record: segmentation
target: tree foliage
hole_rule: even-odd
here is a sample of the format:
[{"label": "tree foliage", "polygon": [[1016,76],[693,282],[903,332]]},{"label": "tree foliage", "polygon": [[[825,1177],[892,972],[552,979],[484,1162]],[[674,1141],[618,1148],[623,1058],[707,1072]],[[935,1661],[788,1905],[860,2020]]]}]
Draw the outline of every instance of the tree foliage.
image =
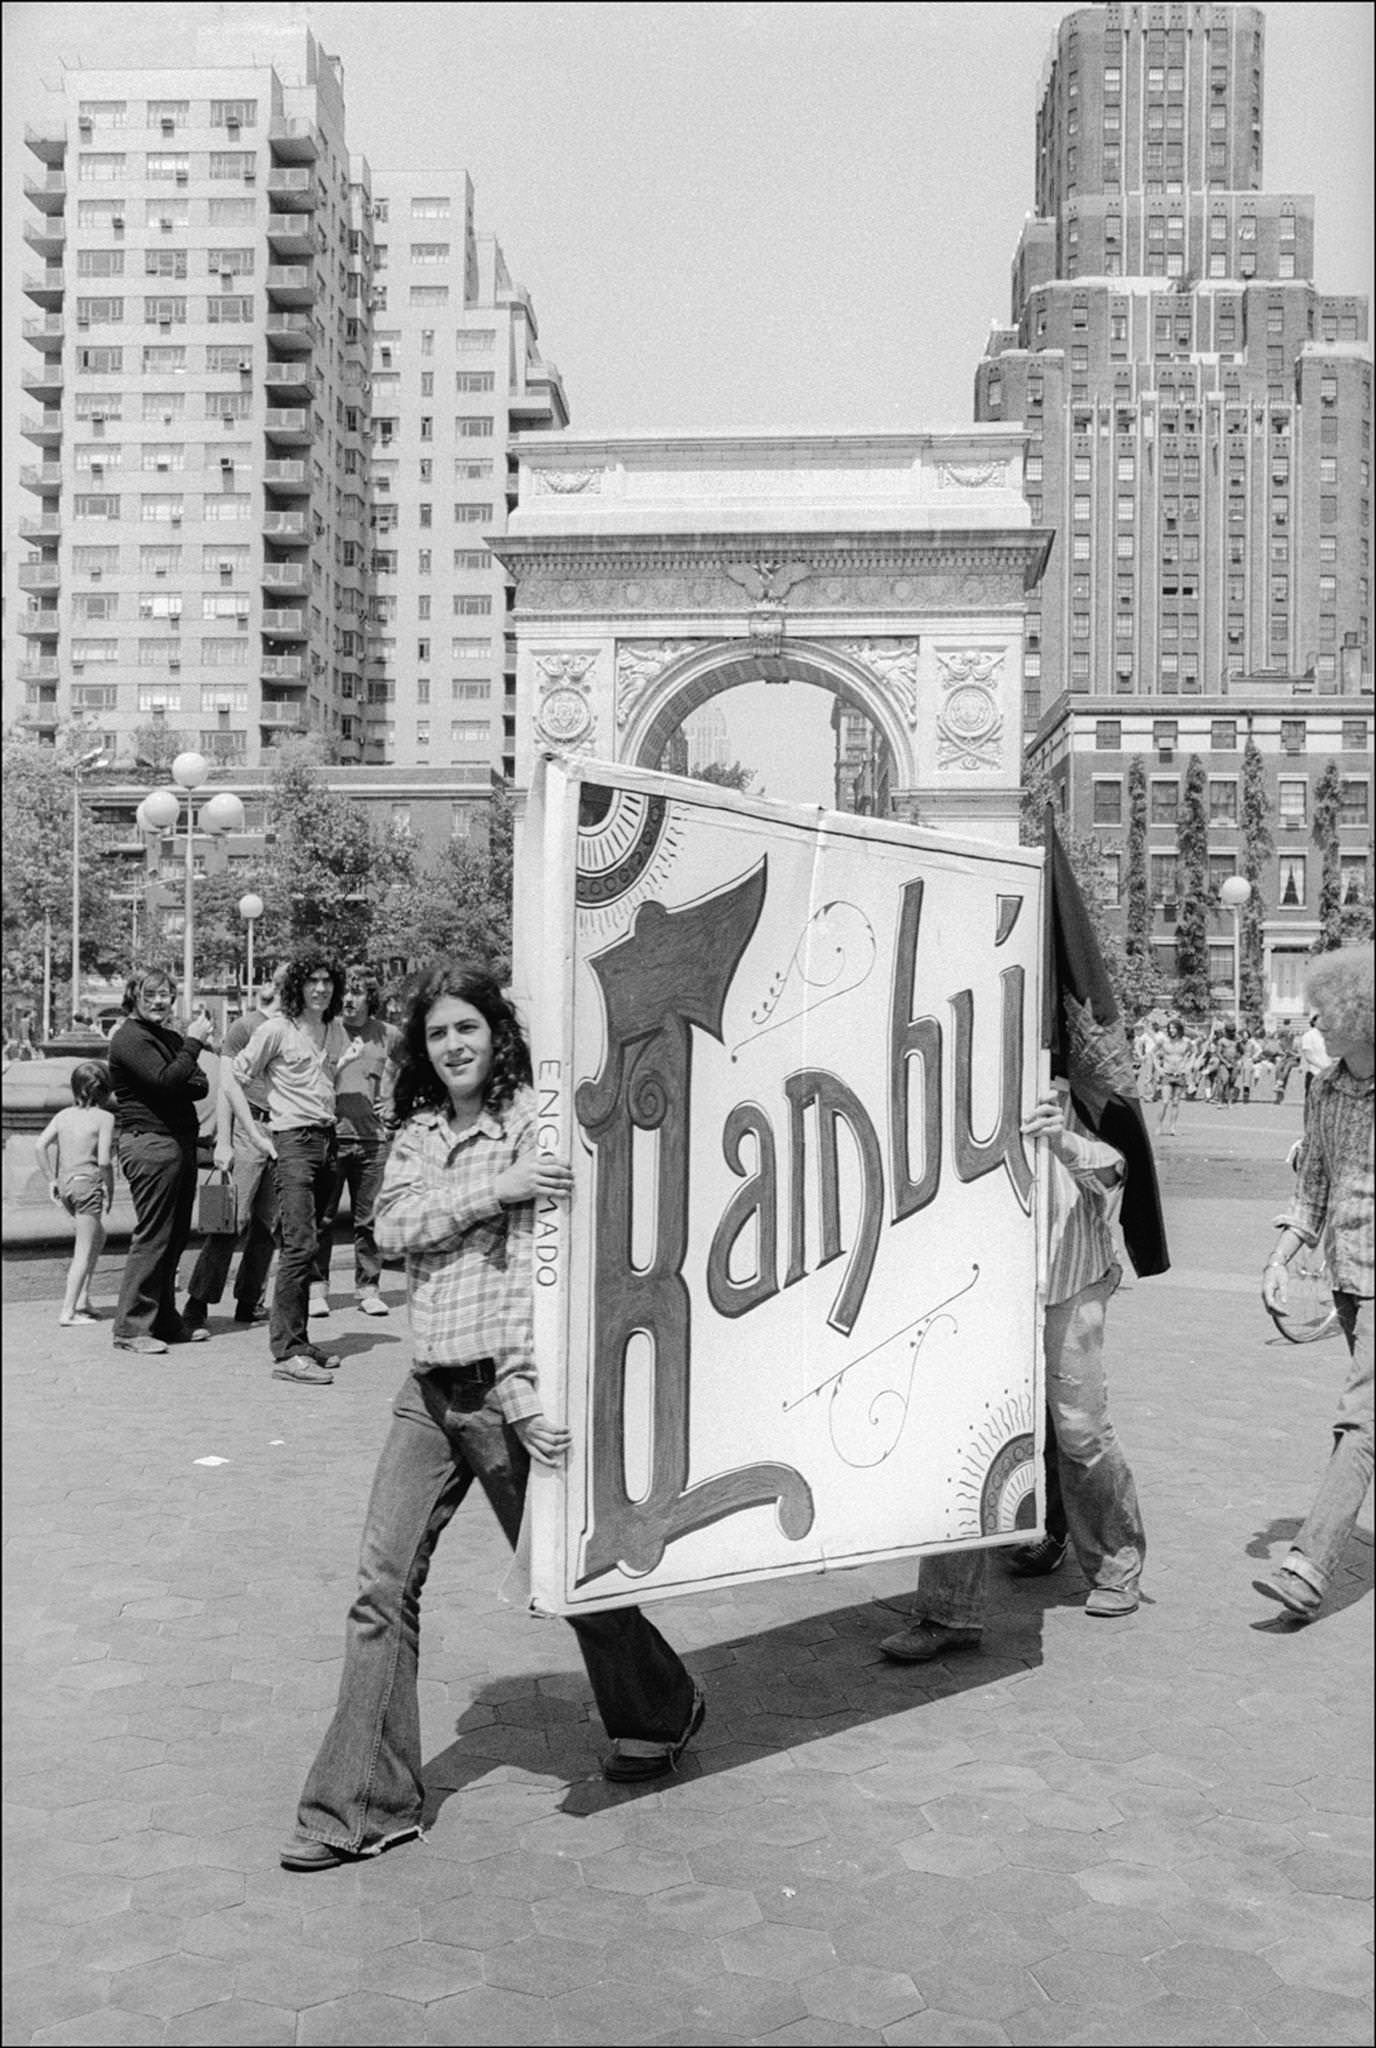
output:
[{"label": "tree foliage", "polygon": [[1244,749],[1241,782],[1241,797],[1243,841],[1240,872],[1250,885],[1252,893],[1240,916],[1240,995],[1244,1015],[1256,1020],[1263,1020],[1267,1005],[1267,991],[1264,967],[1265,873],[1275,845],[1271,825],[1271,804],[1266,785],[1263,757],[1253,737],[1249,735]]},{"label": "tree foliage", "polygon": [[[41,746],[31,738],[6,738],[3,747],[3,933],[5,1002],[35,1003],[42,987],[45,917],[51,934],[55,1021],[64,1021],[76,1008],[76,992],[70,988],[72,889],[72,815],[75,785],[72,763],[81,753],[86,735],[73,727],[69,743],[59,749]],[[113,892],[114,874],[105,856],[113,836],[83,813],[80,836],[80,962],[83,975],[118,973],[126,961],[126,921]]]},{"label": "tree foliage", "polygon": [[[1143,953],[1129,954],[1112,918],[1113,902],[1103,845],[1097,835],[1077,832],[1059,815],[1056,819],[1057,835],[1075,874],[1096,935],[1116,1001],[1125,1018],[1134,1019],[1163,999],[1164,987],[1149,944]],[[1052,796],[1050,780],[1044,772],[1027,771],[1021,795],[1020,842],[1026,845],[1043,845],[1045,815]]]},{"label": "tree foliage", "polygon": [[1312,947],[1313,952],[1333,951],[1343,943],[1342,888],[1339,828],[1341,808],[1341,779],[1337,762],[1330,758],[1313,789],[1313,815],[1311,837],[1320,857],[1319,930]]},{"label": "tree foliage", "polygon": [[405,835],[373,827],[364,807],[328,789],[309,747],[283,747],[270,779],[267,816],[271,853],[261,891],[266,906],[259,933],[260,950],[278,957],[311,943],[344,959],[364,959],[395,951],[390,937],[407,909],[416,866],[414,849]]},{"label": "tree foliage", "polygon": [[729,764],[721,761],[712,761],[693,773],[695,779],[741,793],[748,793],[756,781],[756,773],[737,761]]},{"label": "tree foliage", "polygon": [[1179,1006],[1189,1015],[1201,1019],[1209,1014],[1212,1004],[1208,940],[1208,823],[1205,799],[1206,775],[1199,757],[1195,754],[1189,761],[1177,830],[1177,901],[1176,956]]},{"label": "tree foliage", "polygon": [[1129,818],[1126,851],[1125,902],[1125,951],[1130,961],[1152,960],[1152,911],[1147,860],[1148,793],[1145,768],[1141,755],[1134,755],[1130,762],[1128,780],[1128,802]]}]

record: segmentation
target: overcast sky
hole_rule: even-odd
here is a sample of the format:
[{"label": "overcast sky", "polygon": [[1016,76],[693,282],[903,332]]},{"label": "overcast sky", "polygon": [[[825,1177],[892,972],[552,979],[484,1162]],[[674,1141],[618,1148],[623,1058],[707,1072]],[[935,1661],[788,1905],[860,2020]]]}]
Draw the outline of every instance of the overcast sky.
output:
[{"label": "overcast sky", "polygon": [[[35,262],[22,243],[22,176],[39,168],[21,140],[64,64],[103,68],[191,62],[196,27],[219,20],[301,20],[344,63],[349,145],[379,167],[467,168],[475,183],[478,226],[499,236],[512,273],[534,296],[543,351],[562,369],[575,428],[674,432],[740,426],[847,430],[955,426],[971,419],[973,373],[991,324],[1008,319],[1009,263],[1032,197],[1034,109],[1060,4],[824,4],[586,0],[586,4],[294,4],[82,5],[9,0],[4,9],[6,476],[32,451],[15,437],[17,273]],[[1328,292],[1372,292],[1372,9],[1367,0],[1290,0],[1267,6],[1264,186],[1316,194],[1317,283]]]}]

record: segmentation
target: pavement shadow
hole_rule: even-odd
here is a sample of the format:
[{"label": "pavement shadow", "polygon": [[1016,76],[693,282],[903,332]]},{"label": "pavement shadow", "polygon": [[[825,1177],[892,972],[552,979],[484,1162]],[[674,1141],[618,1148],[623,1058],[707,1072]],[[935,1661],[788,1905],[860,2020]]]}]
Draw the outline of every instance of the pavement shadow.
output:
[{"label": "pavement shadow", "polygon": [[[1376,1581],[1376,1550],[1371,1533],[1354,1530],[1317,1616],[1310,1617],[1295,1616],[1283,1609],[1251,1624],[1253,1632],[1287,1636],[1317,1627],[1372,1594]],[[1269,1563],[1273,1545],[1291,1542],[1303,1524],[1297,1518],[1276,1518],[1246,1544],[1245,1555]]]},{"label": "pavement shadow", "polygon": [[318,1343],[333,1354],[342,1357],[348,1357],[368,1352],[383,1346],[396,1347],[405,1341],[404,1336],[385,1333],[331,1336],[327,1339],[312,1334],[312,1341]]},{"label": "pavement shadow", "polygon": [[[596,1765],[606,1746],[595,1719],[588,1719],[586,1686],[572,1693],[564,1675],[530,1673],[480,1688],[456,1726],[456,1740],[426,1764],[424,1825],[428,1830],[448,1798],[508,1764],[565,1776],[570,1782],[558,1810],[586,1816],[683,1782],[713,1777],[752,1760],[795,1750],[811,1741],[865,1729],[886,1717],[930,1701],[980,1689],[1042,1664],[1042,1610],[1062,1600],[1038,1581],[1035,1600],[1027,1599],[1028,1581],[993,1589],[983,1649],[918,1666],[890,1664],[879,1649],[879,1640],[911,1615],[912,1595],[871,1600],[817,1613],[806,1621],[737,1636],[683,1656],[708,1689],[708,1717],[703,1737],[686,1753],[674,1778],[659,1777],[638,1785],[614,1785],[602,1779]],[[1066,1592],[1065,1605],[1083,1600],[1083,1588]]]}]

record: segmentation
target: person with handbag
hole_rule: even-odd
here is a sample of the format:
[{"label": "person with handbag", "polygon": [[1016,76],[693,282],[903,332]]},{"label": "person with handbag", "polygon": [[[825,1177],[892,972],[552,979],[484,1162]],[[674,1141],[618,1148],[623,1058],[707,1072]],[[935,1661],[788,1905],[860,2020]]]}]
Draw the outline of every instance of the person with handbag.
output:
[{"label": "person with handbag", "polygon": [[[189,1329],[206,1328],[210,1308],[221,1300],[235,1253],[239,1260],[234,1289],[234,1322],[247,1326],[268,1319],[264,1297],[275,1244],[277,1197],[272,1164],[277,1153],[268,1128],[268,1093],[260,1080],[243,1089],[235,1078],[231,1062],[278,1010],[282,967],[258,992],[257,1007],[246,1011],[230,1025],[222,1044],[217,1098],[213,1164],[232,1191],[235,1222],[228,1228],[208,1232],[203,1220],[204,1241],[190,1278],[182,1319]],[[202,1191],[203,1204],[215,1182]]]},{"label": "person with handbag", "polygon": [[111,1037],[108,1060],[118,1136],[118,1156],[135,1208],[135,1227],[129,1243],[113,1327],[113,1342],[118,1349],[149,1355],[165,1352],[170,1344],[203,1341],[207,1332],[187,1327],[175,1309],[177,1268],[190,1233],[197,1180],[198,1103],[209,1094],[209,1082],[199,1062],[213,1035],[212,1019],[199,1010],[181,1035],[170,1026],[177,990],[171,974],[155,968],[129,976],[124,998],[125,1017]]}]

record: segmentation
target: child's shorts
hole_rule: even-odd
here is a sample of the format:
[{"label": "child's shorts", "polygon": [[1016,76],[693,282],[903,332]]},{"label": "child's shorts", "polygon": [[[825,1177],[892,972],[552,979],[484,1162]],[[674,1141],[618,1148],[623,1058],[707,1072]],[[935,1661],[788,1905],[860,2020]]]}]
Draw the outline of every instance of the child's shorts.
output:
[{"label": "child's shorts", "polygon": [[104,1179],[99,1169],[75,1169],[66,1176],[60,1188],[61,1205],[69,1216],[74,1217],[81,1213],[98,1216],[102,1215],[104,1200]]}]

